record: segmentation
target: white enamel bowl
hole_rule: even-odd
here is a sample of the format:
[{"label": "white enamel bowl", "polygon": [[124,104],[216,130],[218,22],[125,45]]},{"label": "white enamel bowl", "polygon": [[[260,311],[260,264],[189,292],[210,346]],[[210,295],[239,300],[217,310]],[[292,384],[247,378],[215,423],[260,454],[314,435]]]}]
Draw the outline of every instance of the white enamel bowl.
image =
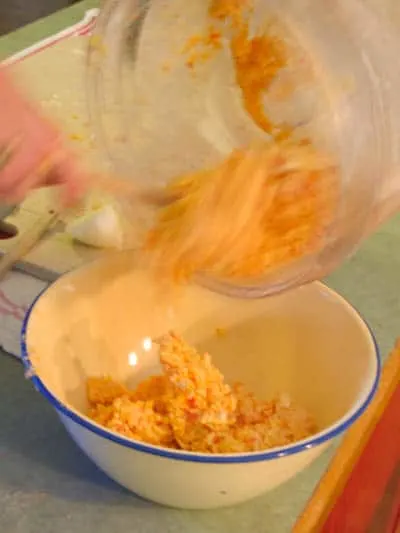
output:
[{"label": "white enamel bowl", "polygon": [[[376,389],[380,370],[378,350],[371,331],[357,312],[341,297],[320,283],[314,283],[284,294],[260,300],[235,300],[212,293],[196,286],[186,287],[178,296],[161,298],[154,285],[144,272],[136,269],[133,253],[122,253],[107,257],[64,276],[51,286],[36,300],[27,314],[22,333],[22,351],[24,364],[35,387],[56,410],[70,435],[87,455],[114,480],[143,497],[165,505],[181,508],[214,508],[246,501],[284,482],[305,468],[322,452],[334,437],[343,433],[366,409]],[[99,426],[86,417],[85,382],[87,376],[108,374],[133,386],[142,378],[158,370],[157,354],[148,340],[159,335],[172,328],[201,349],[209,351],[229,381],[240,380],[260,396],[268,397],[280,391],[288,392],[315,415],[320,428],[318,435],[292,445],[257,453],[222,455],[198,454],[164,449],[130,440]],[[218,335],[217,328],[225,328],[225,336]]]}]

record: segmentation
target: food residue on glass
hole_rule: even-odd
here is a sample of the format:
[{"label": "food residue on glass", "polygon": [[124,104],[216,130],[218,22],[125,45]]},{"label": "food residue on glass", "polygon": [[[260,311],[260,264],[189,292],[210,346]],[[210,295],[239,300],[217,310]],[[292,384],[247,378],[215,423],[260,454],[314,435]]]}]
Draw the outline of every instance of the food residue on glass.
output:
[{"label": "food residue on glass", "polygon": [[201,34],[192,36],[187,42],[184,47],[182,53],[187,55],[186,64],[187,67],[193,69],[197,64],[206,62],[207,60],[211,58],[215,51],[221,49],[222,45],[221,41],[222,37],[221,32],[213,26],[210,26],[206,34],[201,36]]},{"label": "food residue on glass", "polygon": [[261,129],[275,138],[281,139],[289,136],[292,130],[286,126],[274,124],[268,117],[264,109],[263,100],[266,93],[282,68],[286,66],[288,59],[288,53],[283,38],[277,34],[272,23],[265,24],[258,34],[251,35],[250,28],[250,19],[252,12],[252,6],[250,1],[227,0],[211,0],[209,7],[209,17],[215,22],[216,26],[211,26],[204,35],[197,35],[190,38],[184,48],[183,53],[187,55],[186,65],[192,69],[198,64],[210,59],[215,51],[222,48],[222,35],[227,35],[235,72],[237,84],[242,93],[243,105],[250,116]]}]

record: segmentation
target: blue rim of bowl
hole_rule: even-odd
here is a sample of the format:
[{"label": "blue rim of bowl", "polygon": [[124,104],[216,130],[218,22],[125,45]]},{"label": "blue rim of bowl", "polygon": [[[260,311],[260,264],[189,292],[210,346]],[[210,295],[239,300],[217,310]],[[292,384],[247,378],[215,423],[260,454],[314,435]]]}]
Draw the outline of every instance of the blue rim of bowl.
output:
[{"label": "blue rim of bowl", "polygon": [[293,455],[311,449],[328,442],[346,431],[364,412],[372,400],[377,389],[381,373],[380,351],[374,334],[368,323],[354,306],[336,292],[320,282],[313,282],[318,283],[341,299],[355,312],[366,327],[373,342],[376,361],[376,374],[371,389],[359,407],[349,416],[345,416],[336,424],[312,437],[299,441],[294,444],[265,451],[230,454],[211,454],[181,451],[164,448],[139,442],[122,436],[104,428],[83,415],[80,415],[55,397],[36,374],[29,357],[26,341],[26,337],[29,321],[34,308],[40,299],[54,284],[51,284],[38,294],[26,312],[22,326],[20,343],[22,360],[27,378],[31,380],[35,388],[58,412],[67,417],[80,426],[107,440],[131,449],[163,458],[167,458],[181,461],[212,464],[231,464],[250,463],[277,459]]}]

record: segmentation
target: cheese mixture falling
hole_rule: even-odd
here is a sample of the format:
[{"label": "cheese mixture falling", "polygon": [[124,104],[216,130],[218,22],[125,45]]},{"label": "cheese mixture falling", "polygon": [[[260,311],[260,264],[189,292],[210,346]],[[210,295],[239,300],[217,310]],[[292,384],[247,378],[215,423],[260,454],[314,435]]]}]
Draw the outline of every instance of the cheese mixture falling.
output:
[{"label": "cheese mixture falling", "polygon": [[284,141],[235,151],[228,159],[215,168],[176,180],[169,187],[179,198],[160,212],[157,222],[148,235],[145,245],[155,266],[162,275],[180,281],[188,279],[195,273],[202,272],[229,279],[244,279],[261,276],[318,250],[332,220],[336,204],[337,173],[330,160],[308,143],[301,144]]},{"label": "cheese mixture falling", "polygon": [[159,354],[164,374],[151,377],[141,383],[134,391],[107,377],[90,378],[87,383],[87,394],[90,407],[88,416],[103,426],[127,437],[154,445],[196,452],[213,453],[235,453],[256,451],[289,444],[314,434],[317,430],[315,422],[305,410],[293,403],[287,395],[266,401],[257,399],[240,384],[228,385],[220,371],[213,364],[209,354],[201,354],[173,332],[160,339]]}]

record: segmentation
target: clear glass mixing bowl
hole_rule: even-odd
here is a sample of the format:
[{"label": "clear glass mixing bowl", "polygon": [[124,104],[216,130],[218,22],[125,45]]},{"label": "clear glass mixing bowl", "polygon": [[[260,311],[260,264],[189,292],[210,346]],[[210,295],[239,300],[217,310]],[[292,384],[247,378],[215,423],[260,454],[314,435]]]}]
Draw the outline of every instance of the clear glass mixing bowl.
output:
[{"label": "clear glass mixing bowl", "polygon": [[[282,119],[334,154],[340,169],[340,199],[336,215],[318,251],[260,279],[243,280],[239,283],[199,275],[198,281],[214,290],[241,297],[262,297],[321,277],[331,271],[355,250],[366,236],[398,206],[398,179],[400,126],[400,70],[398,66],[400,15],[396,2],[372,0],[255,0],[251,24],[256,32],[261,22],[272,17],[283,28],[291,54],[291,62],[277,80],[277,90],[289,82],[296,85],[296,90],[282,100],[265,95],[264,104],[270,116]],[[118,174],[134,179],[139,187],[160,187],[172,178],[210,165],[227,156],[232,149],[256,138],[265,138],[267,134],[256,126],[244,110],[226,45],[218,54],[204,60],[194,69],[188,67],[184,47],[194,36],[204,34],[210,23],[207,14],[208,3],[200,0],[106,0],[90,42],[88,58],[88,101],[96,135]]]}]

